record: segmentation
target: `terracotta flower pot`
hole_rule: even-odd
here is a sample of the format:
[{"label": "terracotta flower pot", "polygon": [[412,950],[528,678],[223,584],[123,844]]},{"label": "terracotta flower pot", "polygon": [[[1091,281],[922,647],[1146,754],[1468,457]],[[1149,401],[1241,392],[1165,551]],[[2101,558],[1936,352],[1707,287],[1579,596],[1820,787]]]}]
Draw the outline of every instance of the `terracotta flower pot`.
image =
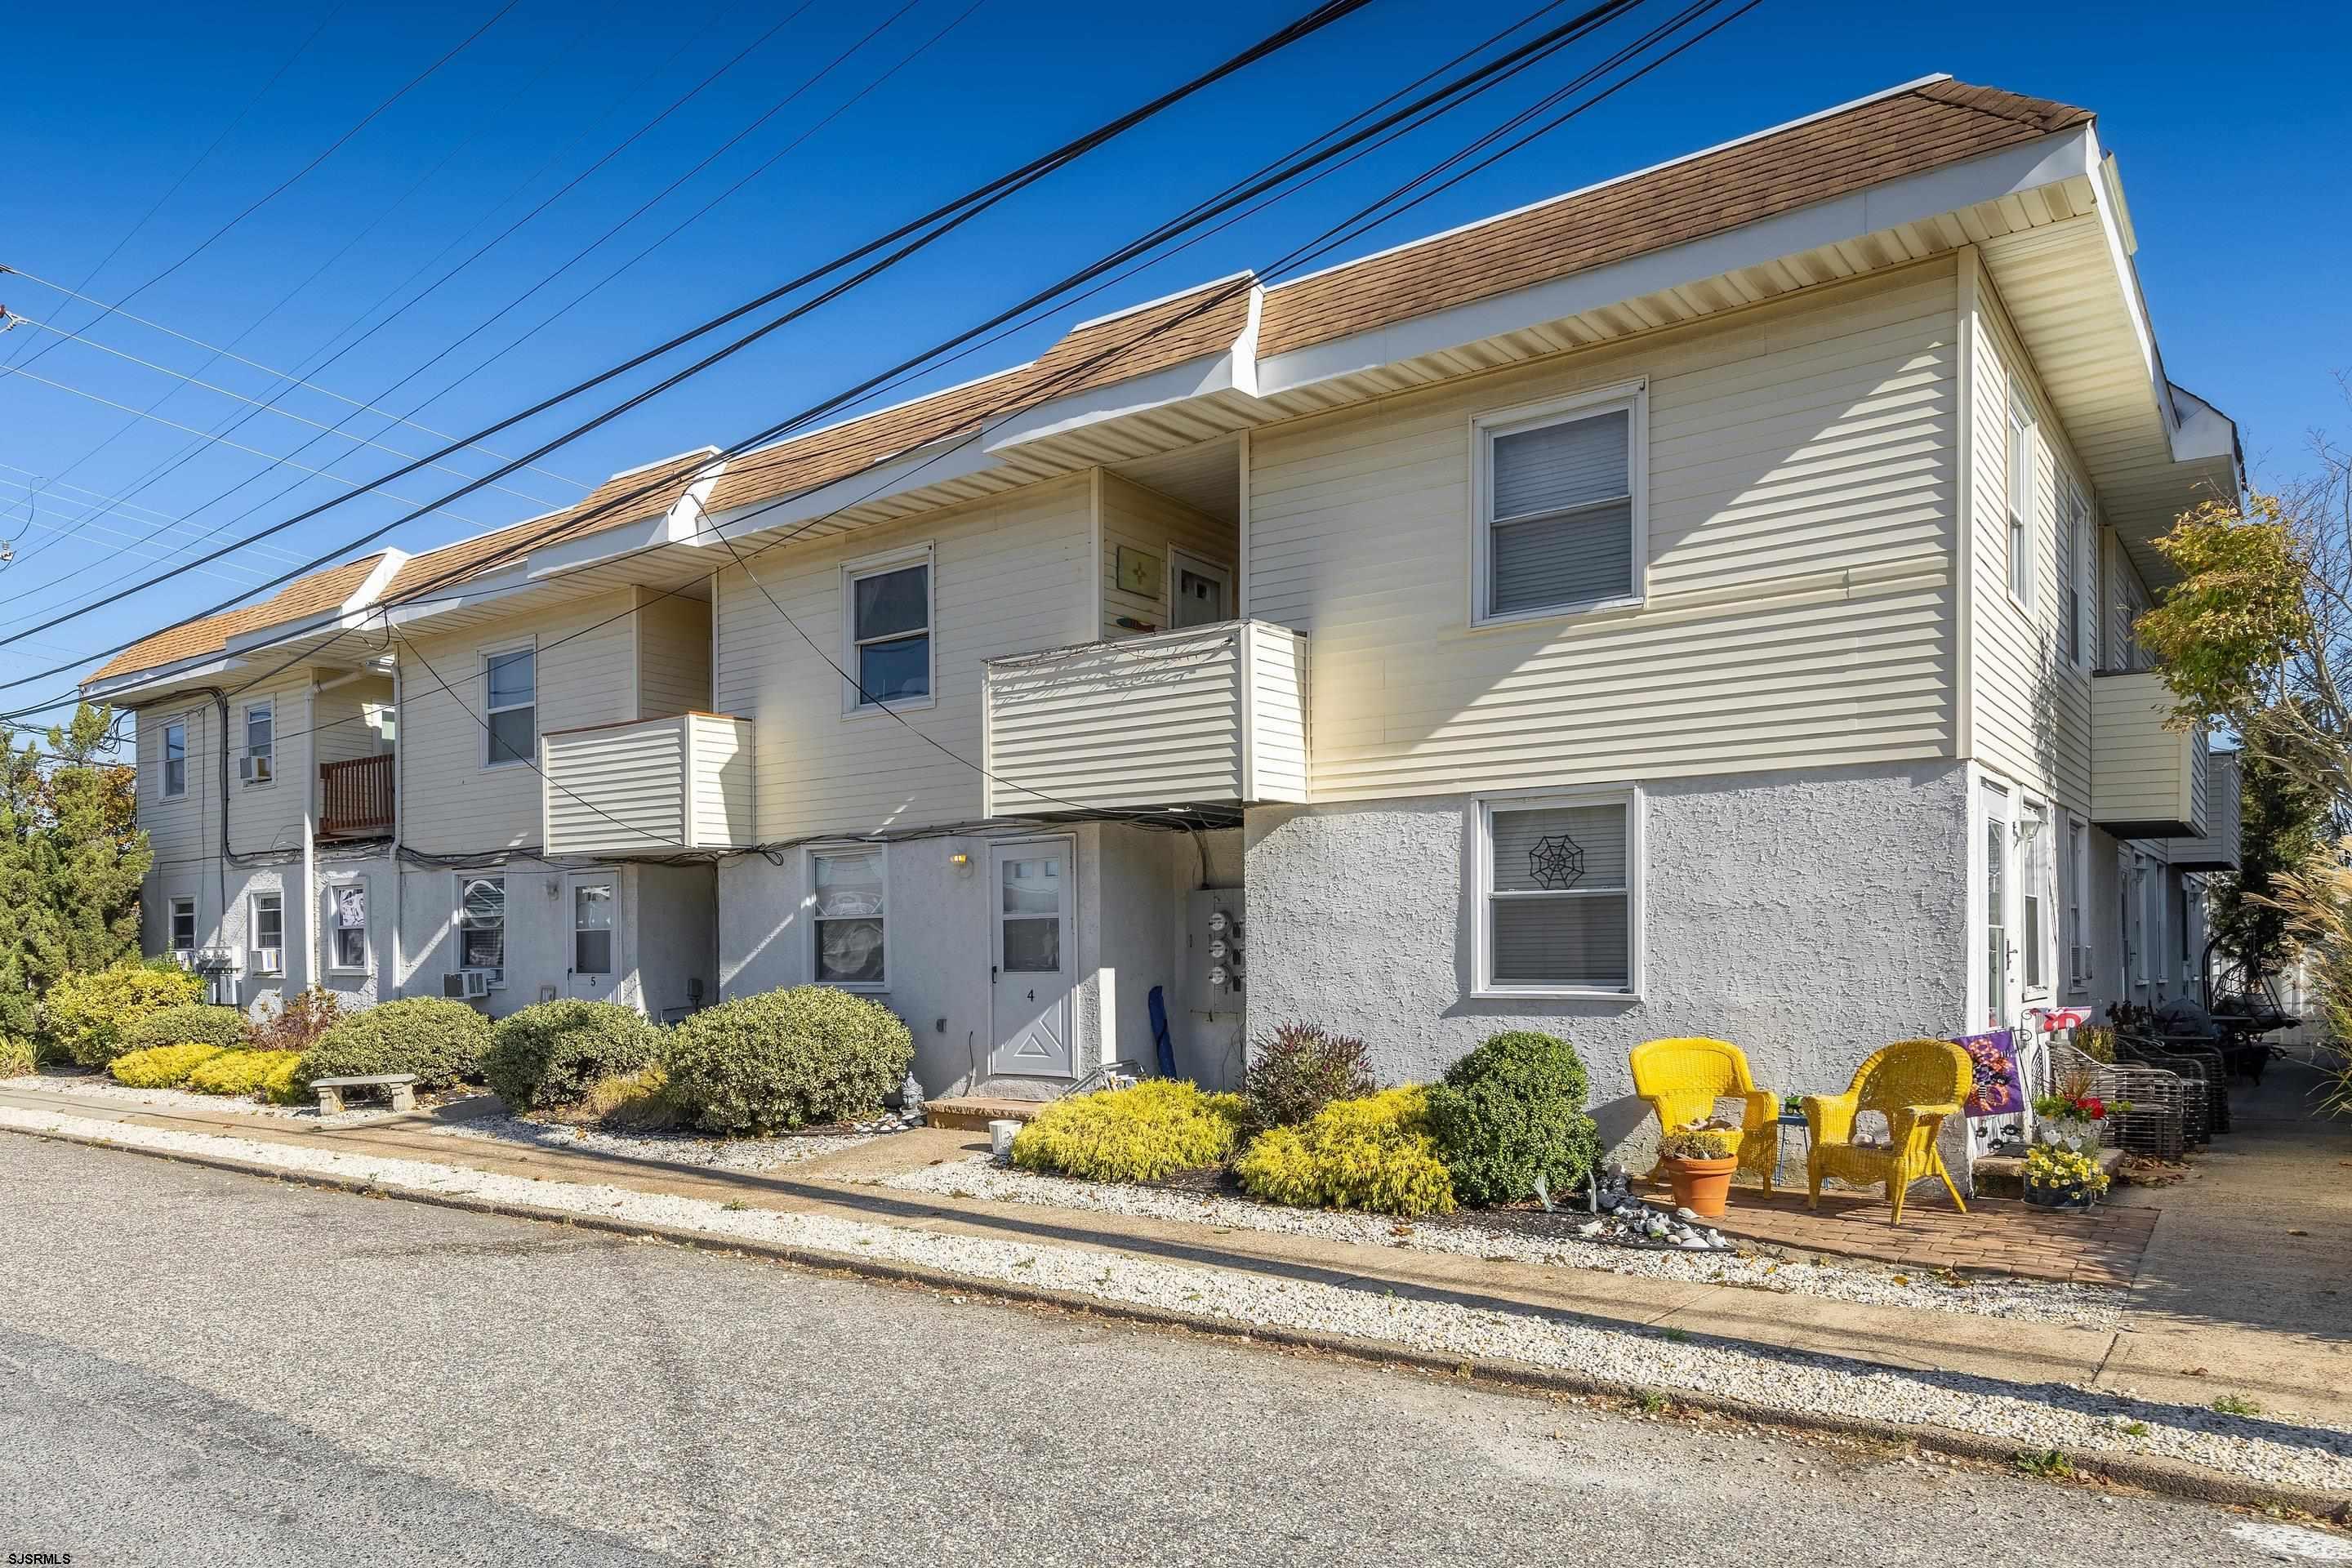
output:
[{"label": "terracotta flower pot", "polygon": [[1716,1159],[1667,1158],[1664,1162],[1675,1203],[1706,1218],[1718,1217],[1726,1212],[1731,1181],[1738,1164],[1736,1154]]}]

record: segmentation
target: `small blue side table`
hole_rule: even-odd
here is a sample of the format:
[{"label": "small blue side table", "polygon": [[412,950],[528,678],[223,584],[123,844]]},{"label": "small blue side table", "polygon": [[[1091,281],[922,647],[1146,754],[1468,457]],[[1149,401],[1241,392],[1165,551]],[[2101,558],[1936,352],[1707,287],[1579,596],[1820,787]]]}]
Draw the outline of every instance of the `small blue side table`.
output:
[{"label": "small blue side table", "polygon": [[1798,1134],[1801,1155],[1808,1154],[1810,1148],[1810,1122],[1802,1111],[1784,1112],[1776,1117],[1779,1142],[1776,1150],[1775,1183],[1780,1181],[1780,1166],[1787,1163],[1786,1147],[1789,1131],[1793,1129]]}]

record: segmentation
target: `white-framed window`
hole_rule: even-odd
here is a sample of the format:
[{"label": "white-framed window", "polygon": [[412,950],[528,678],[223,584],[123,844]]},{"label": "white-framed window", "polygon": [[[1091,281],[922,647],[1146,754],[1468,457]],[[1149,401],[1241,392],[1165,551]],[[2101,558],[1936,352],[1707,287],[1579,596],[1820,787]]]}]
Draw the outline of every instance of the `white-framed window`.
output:
[{"label": "white-framed window", "polygon": [[2032,610],[2036,580],[2033,531],[2034,510],[2034,416],[2022,385],[2013,377],[2010,384],[2006,452],[2006,491],[2009,592],[2021,608]]},{"label": "white-framed window", "polygon": [[251,946],[255,953],[254,967],[257,973],[274,974],[281,973],[283,966],[283,896],[278,892],[257,892],[251,895],[250,906]]},{"label": "white-framed window", "polygon": [[1473,468],[1472,624],[1482,625],[1638,603],[1643,598],[1646,558],[1646,387],[1637,383],[1540,405],[1478,416],[1470,428]]},{"label": "white-framed window", "polygon": [[2096,632],[2091,620],[2096,598],[2095,584],[2095,539],[2093,528],[2093,509],[2089,490],[2078,480],[2069,479],[2065,486],[2066,516],[2061,526],[2061,579],[2063,586],[2062,647],[2067,662],[2078,670],[2091,668]]},{"label": "white-framed window", "polygon": [[240,771],[242,782],[248,786],[268,784],[274,779],[274,700],[266,700],[247,705],[243,711],[244,728],[243,766]]},{"label": "white-framed window", "polygon": [[843,605],[845,634],[845,713],[930,706],[936,688],[932,551],[927,544],[845,564],[843,569]]},{"label": "white-framed window", "polygon": [[2130,984],[2145,986],[2148,978],[2147,902],[2147,861],[2137,853],[2127,853],[2122,858],[2120,880],[2121,926],[2126,941],[2126,974]]},{"label": "white-framed window", "polygon": [[2028,799],[2021,804],[2018,830],[2021,845],[2020,933],[2022,954],[2022,985],[2030,998],[2048,998],[2052,989],[2048,950],[2051,935],[2048,917],[2052,900],[2053,854],[2046,806]]},{"label": "white-framed window", "polygon": [[1476,991],[1481,995],[1581,995],[1628,998],[1640,994],[1642,800],[1639,789],[1620,787],[1546,795],[1482,797],[1474,802],[1474,878]]},{"label": "white-framed window", "polygon": [[459,968],[488,971],[488,984],[495,990],[505,985],[505,958],[506,889],[503,876],[462,874],[457,878],[457,915]]},{"label": "white-framed window", "polygon": [[165,799],[183,797],[187,792],[187,723],[184,719],[167,722],[163,727],[159,795]]},{"label": "white-framed window", "polygon": [[337,972],[363,973],[369,968],[368,932],[368,890],[364,881],[332,883],[325,887],[326,925],[329,940],[329,967]]},{"label": "white-framed window", "polygon": [[813,974],[818,984],[879,989],[887,984],[886,941],[887,905],[885,853],[878,846],[811,850]]},{"label": "white-framed window", "polygon": [[535,764],[537,743],[536,711],[536,648],[532,646],[483,651],[481,658],[485,693],[485,768]]},{"label": "white-framed window", "polygon": [[188,895],[171,898],[167,907],[167,938],[171,951],[177,952],[193,952],[197,946],[197,922],[195,900]]},{"label": "white-framed window", "polygon": [[2065,818],[2066,845],[2064,863],[2066,880],[2063,912],[2067,980],[2071,989],[2080,990],[2093,979],[2095,960],[2082,917],[2089,884],[2088,833],[2085,823],[2070,812]]}]

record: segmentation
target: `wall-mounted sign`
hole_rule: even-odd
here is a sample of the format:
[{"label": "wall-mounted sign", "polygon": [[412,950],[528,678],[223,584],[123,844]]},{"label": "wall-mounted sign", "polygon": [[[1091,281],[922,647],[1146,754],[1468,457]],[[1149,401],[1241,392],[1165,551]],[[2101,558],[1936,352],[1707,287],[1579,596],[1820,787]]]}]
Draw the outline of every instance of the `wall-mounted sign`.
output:
[{"label": "wall-mounted sign", "polygon": [[1157,599],[1160,595],[1163,581],[1163,568],[1160,557],[1153,552],[1121,544],[1116,552],[1117,581],[1122,592]]}]

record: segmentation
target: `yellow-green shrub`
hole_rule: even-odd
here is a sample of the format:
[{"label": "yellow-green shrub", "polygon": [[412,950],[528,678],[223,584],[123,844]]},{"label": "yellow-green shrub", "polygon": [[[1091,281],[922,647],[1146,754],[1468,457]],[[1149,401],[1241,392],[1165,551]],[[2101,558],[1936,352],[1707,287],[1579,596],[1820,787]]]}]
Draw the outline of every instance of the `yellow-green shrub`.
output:
[{"label": "yellow-green shrub", "polygon": [[188,1076],[186,1087],[196,1092],[229,1096],[258,1094],[272,1074],[283,1071],[289,1074],[299,1054],[295,1052],[247,1049],[223,1052],[201,1063]]},{"label": "yellow-green shrub", "polygon": [[264,1052],[258,1053],[282,1058],[268,1070],[260,1086],[261,1096],[268,1103],[285,1105],[307,1103],[312,1096],[300,1078],[301,1054],[298,1052]]},{"label": "yellow-green shrub", "polygon": [[186,1080],[196,1067],[224,1053],[218,1046],[187,1042],[126,1053],[112,1059],[107,1070],[120,1082],[132,1088],[161,1088],[176,1086]]},{"label": "yellow-green shrub", "polygon": [[608,1074],[589,1086],[578,1108],[578,1114],[614,1130],[627,1132],[668,1131],[685,1124],[687,1118],[667,1094],[667,1075],[658,1061],[633,1072]]},{"label": "yellow-green shrub", "polygon": [[130,1047],[124,1037],[127,1030],[145,1016],[167,1007],[197,1002],[204,994],[204,983],[197,975],[170,962],[144,963],[126,961],[100,971],[69,973],[58,979],[41,1000],[41,1015],[45,1030],[71,1059],[82,1067],[101,1068]]},{"label": "yellow-green shrub", "polygon": [[29,1038],[0,1030],[0,1079],[30,1075],[37,1070],[37,1054],[35,1045]]},{"label": "yellow-green shrub", "polygon": [[1333,1101],[1299,1129],[1274,1128],[1255,1138],[1234,1168],[1244,1189],[1255,1195],[1291,1205],[1359,1209],[1410,1216],[1451,1211],[1456,1205],[1449,1174],[1427,1130],[1427,1094],[1421,1086],[1407,1085],[1366,1098]]},{"label": "yellow-green shrub", "polygon": [[1233,1152],[1245,1113],[1240,1096],[1228,1094],[1208,1095],[1189,1080],[1158,1079],[1126,1088],[1057,1100],[1045,1107],[1014,1139],[1012,1158],[1017,1166],[1101,1181],[1135,1182],[1160,1180],[1181,1170],[1217,1164]]}]

